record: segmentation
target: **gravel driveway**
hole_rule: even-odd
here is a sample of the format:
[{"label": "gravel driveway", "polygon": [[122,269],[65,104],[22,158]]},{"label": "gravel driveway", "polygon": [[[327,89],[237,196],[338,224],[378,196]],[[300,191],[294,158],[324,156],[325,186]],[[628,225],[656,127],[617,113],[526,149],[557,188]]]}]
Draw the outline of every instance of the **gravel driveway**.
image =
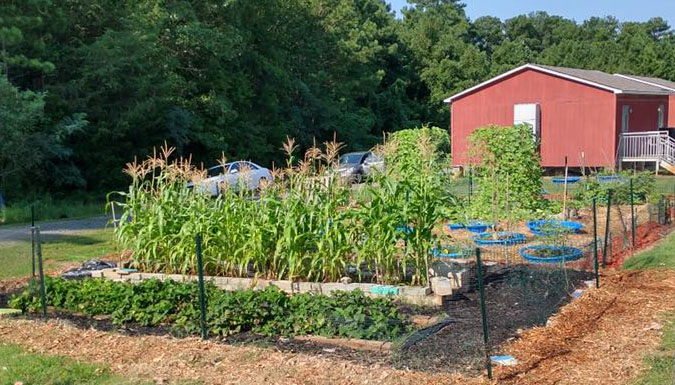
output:
[{"label": "gravel driveway", "polygon": [[[76,234],[84,231],[105,228],[112,217],[106,216],[99,216],[87,218],[54,221],[39,223],[36,225],[40,227],[41,234],[48,235]],[[30,225],[23,225],[19,226],[14,226],[0,227],[0,243],[4,242],[21,241],[30,240]]]}]

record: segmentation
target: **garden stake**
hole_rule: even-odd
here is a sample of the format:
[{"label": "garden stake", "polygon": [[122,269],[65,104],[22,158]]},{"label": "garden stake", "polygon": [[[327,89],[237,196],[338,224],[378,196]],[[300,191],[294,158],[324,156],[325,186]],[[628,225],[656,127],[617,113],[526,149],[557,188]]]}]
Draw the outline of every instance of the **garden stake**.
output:
[{"label": "garden stake", "polygon": [[206,303],[203,273],[202,246],[202,242],[201,235],[196,235],[195,239],[196,245],[197,262],[198,272],[199,295],[201,314],[201,331],[202,339],[207,339],[206,314]]},{"label": "garden stake", "polygon": [[469,205],[471,202],[471,198],[473,191],[473,182],[472,167],[470,167],[469,170],[469,186],[468,184],[469,190],[468,201]]},{"label": "garden stake", "polygon": [[630,193],[631,215],[631,221],[632,243],[632,247],[635,248],[636,246],[636,222],[635,218],[634,201],[634,196],[633,179],[631,176],[630,183]]},{"label": "garden stake", "polygon": [[478,284],[480,299],[481,315],[482,319],[482,325],[484,340],[485,357],[486,363],[486,367],[489,379],[492,379],[492,373],[490,356],[489,341],[488,329],[487,320],[487,313],[485,301],[484,281],[483,278],[482,264],[480,248],[476,248],[476,252],[477,274]]},{"label": "garden stake", "polygon": [[607,260],[608,244],[610,226],[611,204],[612,195],[612,191],[610,188],[607,193],[607,204],[606,221],[605,234],[603,248],[602,263],[602,267],[605,268]]},{"label": "garden stake", "polygon": [[37,255],[39,266],[40,289],[41,303],[42,313],[44,319],[47,315],[46,306],[46,294],[42,255],[41,241],[40,232],[39,228],[35,228],[36,239],[37,245],[36,250],[37,248]]},{"label": "garden stake", "polygon": [[596,200],[595,196],[592,201],[593,219],[593,233],[594,239],[593,243],[594,253],[594,262],[595,278],[596,288],[599,288],[599,263],[598,259],[597,236],[597,217]]}]

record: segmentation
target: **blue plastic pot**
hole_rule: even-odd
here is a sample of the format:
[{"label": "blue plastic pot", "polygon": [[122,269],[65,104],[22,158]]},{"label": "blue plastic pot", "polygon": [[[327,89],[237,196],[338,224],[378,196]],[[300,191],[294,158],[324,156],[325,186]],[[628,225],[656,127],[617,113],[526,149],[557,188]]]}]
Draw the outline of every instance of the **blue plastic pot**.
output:
[{"label": "blue plastic pot", "polygon": [[598,182],[608,182],[621,181],[625,180],[625,178],[621,176],[609,175],[605,175],[607,176],[597,176],[596,178]]},{"label": "blue plastic pot", "polygon": [[[575,261],[580,259],[583,255],[583,251],[575,247],[546,245],[537,245],[535,246],[530,246],[520,249],[521,256],[526,260],[532,263],[558,263]],[[559,255],[552,257],[540,257],[535,253],[539,250],[545,250],[554,252]]]},{"label": "blue plastic pot", "polygon": [[[473,237],[472,238],[475,244],[483,246],[498,245],[508,245],[521,244],[526,242],[526,238],[525,234],[515,233],[500,232],[498,233],[482,233]],[[493,238],[496,236],[498,238]]]},{"label": "blue plastic pot", "polygon": [[432,255],[437,258],[467,258],[471,257],[472,251],[470,248],[463,248],[456,245],[441,245],[440,248],[436,248],[436,247],[431,250]]},{"label": "blue plastic pot", "polygon": [[584,226],[580,222],[556,220],[551,219],[552,220],[544,220],[528,221],[527,226],[533,234],[541,236],[548,236],[563,233],[579,233]]},{"label": "blue plastic pot", "polygon": [[568,178],[560,177],[555,177],[551,179],[554,184],[564,184],[566,180],[568,184],[571,184],[579,182],[581,178],[579,177],[566,177]]},{"label": "blue plastic pot", "polygon": [[480,222],[475,222],[473,223],[465,226],[468,231],[476,233],[482,233],[486,232],[488,228],[492,227],[492,225]]},{"label": "blue plastic pot", "polygon": [[460,223],[455,223],[457,224],[447,224],[450,230],[454,231],[464,229],[465,227],[464,225]]}]

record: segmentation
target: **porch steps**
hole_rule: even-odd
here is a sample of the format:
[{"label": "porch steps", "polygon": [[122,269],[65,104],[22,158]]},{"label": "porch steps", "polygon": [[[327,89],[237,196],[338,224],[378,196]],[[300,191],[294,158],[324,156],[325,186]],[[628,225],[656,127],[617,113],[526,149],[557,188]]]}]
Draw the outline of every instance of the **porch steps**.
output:
[{"label": "porch steps", "polygon": [[669,163],[668,161],[662,160],[661,159],[659,166],[663,169],[667,170],[670,173],[674,175],[675,175],[675,164]]}]

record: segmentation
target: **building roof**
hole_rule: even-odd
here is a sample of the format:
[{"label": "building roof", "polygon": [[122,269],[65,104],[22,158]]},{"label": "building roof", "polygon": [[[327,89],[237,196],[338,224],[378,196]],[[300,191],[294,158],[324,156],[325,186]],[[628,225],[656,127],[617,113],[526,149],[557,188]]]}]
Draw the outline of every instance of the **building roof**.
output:
[{"label": "building roof", "polygon": [[634,75],[620,74],[616,74],[616,76],[633,79],[634,80],[655,86],[667,89],[671,91],[675,91],[675,82],[663,79],[652,77],[640,76]]},{"label": "building roof", "polygon": [[[450,103],[455,99],[471,92],[489,85],[501,79],[526,69],[530,69],[560,77],[612,92],[616,94],[636,94],[663,95],[675,92],[675,83],[670,82],[673,87],[669,87],[652,82],[648,82],[629,76],[608,74],[601,71],[549,66],[531,64],[527,64],[511,70],[445,99],[445,103]],[[656,79],[665,82],[664,80]]]}]

